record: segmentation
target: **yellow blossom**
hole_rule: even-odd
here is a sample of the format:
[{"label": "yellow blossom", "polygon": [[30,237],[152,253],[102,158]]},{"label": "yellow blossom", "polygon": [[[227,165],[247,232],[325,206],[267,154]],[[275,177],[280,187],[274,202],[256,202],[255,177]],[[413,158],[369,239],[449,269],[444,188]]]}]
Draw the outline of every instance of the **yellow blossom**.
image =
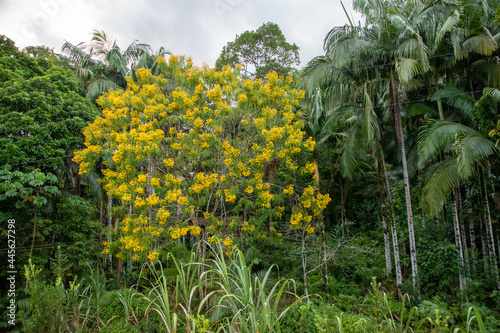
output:
[{"label": "yellow blossom", "polygon": [[152,261],[158,259],[159,255],[159,253],[155,251],[156,252],[150,252],[148,255],[148,259]]}]

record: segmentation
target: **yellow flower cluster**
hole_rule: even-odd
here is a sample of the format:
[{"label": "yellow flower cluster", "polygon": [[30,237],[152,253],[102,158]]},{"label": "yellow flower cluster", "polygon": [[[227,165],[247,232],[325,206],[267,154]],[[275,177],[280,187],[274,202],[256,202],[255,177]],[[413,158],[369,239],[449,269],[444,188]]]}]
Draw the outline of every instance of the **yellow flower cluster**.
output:
[{"label": "yellow flower cluster", "polygon": [[159,256],[159,252],[155,251],[154,252],[150,252],[148,255],[148,259],[152,261],[156,260],[156,258],[157,260]]},{"label": "yellow flower cluster", "polygon": [[285,207],[281,206],[282,207],[277,207],[275,211],[276,217],[281,218],[285,209]]},{"label": "yellow flower cluster", "polygon": [[308,162],[303,168],[303,172],[306,174],[313,173],[316,171],[316,164],[313,162]]},{"label": "yellow flower cluster", "polygon": [[261,206],[263,207],[270,208],[271,204],[271,201],[274,200],[274,196],[267,191],[262,191],[259,196],[259,198],[261,201]]},{"label": "yellow flower cluster", "polygon": [[212,185],[218,182],[218,175],[215,173],[206,176],[201,172],[196,175],[195,182],[190,188],[194,193],[200,193],[205,189],[211,190],[210,189],[214,186]]},{"label": "yellow flower cluster", "polygon": [[234,202],[236,198],[236,196],[232,194],[231,194],[230,190],[226,189],[224,191],[225,197],[225,201],[228,202]]},{"label": "yellow flower cluster", "polygon": [[157,213],[157,217],[160,224],[165,224],[167,220],[170,215],[170,212],[164,209],[165,208],[160,208]]},{"label": "yellow flower cluster", "polygon": [[299,225],[302,219],[302,214],[300,213],[294,213],[296,214],[292,214],[290,221],[291,225],[294,227]]},{"label": "yellow flower cluster", "polygon": [[172,168],[174,165],[174,159],[172,158],[167,159],[163,160],[164,165],[167,167]]},{"label": "yellow flower cluster", "polygon": [[246,221],[245,221],[242,226],[241,229],[242,232],[251,232],[255,229],[255,225],[251,225]]},{"label": "yellow flower cluster", "polygon": [[189,231],[191,235],[192,236],[198,236],[201,232],[201,228],[196,226],[187,226],[189,227],[181,228],[172,228],[174,227],[169,228],[169,233],[172,239],[174,239],[174,240],[186,235]]},{"label": "yellow flower cluster", "polygon": [[158,196],[154,193],[146,199],[146,201],[149,205],[150,206],[154,206],[158,204],[160,200]]},{"label": "yellow flower cluster", "polygon": [[290,195],[294,193],[294,186],[295,185],[291,184],[289,185],[283,190],[283,194],[287,194]]},{"label": "yellow flower cluster", "polygon": [[317,195],[316,201],[319,208],[319,209],[324,210],[328,204],[331,200],[331,199],[328,193],[324,195],[320,194]]}]

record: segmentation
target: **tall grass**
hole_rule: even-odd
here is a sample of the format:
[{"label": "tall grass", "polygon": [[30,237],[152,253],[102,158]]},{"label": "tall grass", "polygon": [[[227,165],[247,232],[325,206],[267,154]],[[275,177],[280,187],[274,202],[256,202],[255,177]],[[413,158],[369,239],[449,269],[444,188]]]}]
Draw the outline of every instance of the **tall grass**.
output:
[{"label": "tall grass", "polygon": [[218,301],[211,309],[213,320],[219,324],[219,329],[225,332],[280,332],[280,322],[291,306],[280,304],[285,293],[286,287],[290,284],[295,286],[294,280],[282,279],[272,285],[270,282],[270,278],[274,265],[269,268],[261,277],[252,275],[252,266],[247,264],[243,251],[236,251],[227,263],[220,247],[211,263],[212,268],[208,273],[216,287],[214,291],[202,300],[200,307],[211,297],[217,295]]}]

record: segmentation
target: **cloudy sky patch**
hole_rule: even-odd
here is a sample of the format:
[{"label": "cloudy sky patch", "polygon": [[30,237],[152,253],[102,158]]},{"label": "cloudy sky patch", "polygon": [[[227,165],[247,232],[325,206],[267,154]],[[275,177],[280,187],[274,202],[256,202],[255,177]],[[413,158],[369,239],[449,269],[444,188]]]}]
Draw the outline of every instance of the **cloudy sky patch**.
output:
[{"label": "cloudy sky patch", "polygon": [[[323,52],[322,48],[323,38],[332,27],[345,24],[347,20],[339,0],[328,1],[324,0],[277,0],[273,1],[257,0],[145,0],[141,1],[123,0],[24,0],[0,0],[0,33],[14,40],[20,48],[32,45],[46,45],[58,52],[65,40],[75,44],[89,41],[92,29],[101,29],[116,38],[119,45],[124,48],[135,39],[150,45],[155,49],[161,46],[175,54],[191,55],[196,64],[206,63],[213,67],[224,45],[246,30],[255,30],[264,23],[273,22],[279,25],[288,42],[297,44],[300,48],[301,66],[305,66],[309,60]],[[351,0],[347,0],[343,3],[349,11],[352,7]]]}]

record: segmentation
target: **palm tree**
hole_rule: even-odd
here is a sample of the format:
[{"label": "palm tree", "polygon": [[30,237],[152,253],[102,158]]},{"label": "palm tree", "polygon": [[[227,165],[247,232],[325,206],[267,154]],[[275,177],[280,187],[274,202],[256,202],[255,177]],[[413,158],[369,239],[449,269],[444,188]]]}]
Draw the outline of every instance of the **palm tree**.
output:
[{"label": "palm tree", "polygon": [[[127,87],[126,76],[133,76],[135,69],[147,65],[154,65],[150,59],[152,51],[150,45],[140,43],[135,39],[123,52],[114,39],[103,31],[95,30],[94,29],[90,43],[81,43],[74,45],[66,41],[62,48],[63,53],[67,54],[76,68],[76,75],[82,82],[85,86],[87,92],[86,96],[92,100],[95,101],[100,94],[110,89],[121,89]],[[164,55],[165,51],[161,49],[158,55]]]},{"label": "palm tree", "polygon": [[[373,109],[373,101],[377,101],[381,91],[386,101],[378,106],[388,111],[392,120],[397,144],[400,150],[404,181],[413,283],[414,288],[418,290],[418,271],[412,205],[411,201],[410,180],[407,162],[404,131],[401,115],[401,106],[403,89],[402,85],[409,82],[416,74],[428,68],[426,51],[417,32],[412,35],[404,35],[391,21],[392,17],[389,13],[399,13],[401,17],[405,17],[411,5],[404,7],[394,3],[378,0],[354,0],[354,8],[366,18],[365,27],[346,26],[332,29],[325,39],[325,45],[327,56],[331,59],[332,67],[361,75],[365,73],[362,84],[357,88],[364,91],[364,100],[362,104],[365,109]],[[371,117],[364,117],[366,123],[373,122]],[[372,130],[367,139],[374,136],[376,132]]]},{"label": "palm tree", "polygon": [[[492,115],[496,113],[493,107],[500,98],[500,91],[493,88],[485,88],[482,97],[476,101],[467,93],[455,87],[445,87],[433,95],[431,99],[440,99],[467,118],[469,125],[476,127],[476,129],[464,124],[443,120],[429,120],[422,129],[419,137],[419,152],[421,166],[428,164],[444,152],[447,157],[432,164],[425,170],[426,180],[423,190],[423,207],[430,216],[440,211],[447,200],[450,193],[454,193],[454,220],[455,236],[460,255],[460,265],[464,267],[464,257],[458,218],[456,212],[459,185],[478,176],[480,177],[481,186],[484,190],[483,174],[487,169],[488,160],[497,152],[496,144],[487,136],[494,124]],[[487,245],[491,267],[498,280],[498,268],[488,198],[483,189],[487,232]]]}]

